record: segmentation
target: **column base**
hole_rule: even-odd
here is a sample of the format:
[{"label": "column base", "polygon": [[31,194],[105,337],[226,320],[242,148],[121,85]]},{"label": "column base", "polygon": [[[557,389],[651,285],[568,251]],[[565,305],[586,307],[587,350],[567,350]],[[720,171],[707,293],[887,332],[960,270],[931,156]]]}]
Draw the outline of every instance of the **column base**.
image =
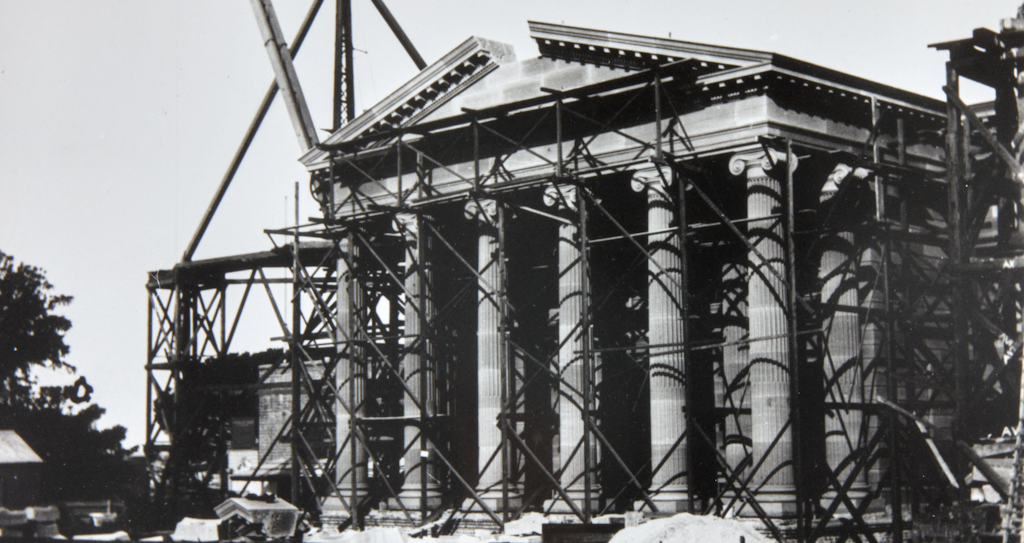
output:
[{"label": "column base", "polygon": [[332,527],[336,529],[347,522],[351,517],[349,511],[341,501],[335,496],[329,496],[325,501],[321,508],[320,520],[324,527]]},{"label": "column base", "polygon": [[[766,485],[753,493],[759,505],[768,517],[783,519],[797,517],[797,508],[795,487],[791,485]],[[741,510],[739,517],[757,517],[756,513],[751,506],[747,505]]]},{"label": "column base", "polygon": [[[352,500],[350,495],[343,494],[345,500],[345,504],[336,496],[328,496],[321,507],[321,510],[325,515],[349,517],[349,509],[344,505]],[[361,501],[366,497],[366,493],[361,493],[357,496],[357,500]]]},{"label": "column base", "polygon": [[[652,501],[658,509],[658,514],[673,514],[690,511],[688,491],[686,487],[677,487],[670,490],[662,490],[657,492],[649,489],[648,492]],[[652,512],[646,501],[641,500],[634,502],[634,510]]]},{"label": "column base", "polygon": [[[741,508],[747,501],[744,493],[731,490],[726,490],[722,495],[722,517],[729,518],[736,516],[735,512]],[[742,512],[740,516],[744,516]],[[732,503],[731,507],[728,506]],[[745,509],[750,507],[746,506]]]},{"label": "column base", "polygon": [[[516,511],[522,507],[522,496],[518,489],[513,490],[509,490],[507,504],[504,498],[501,491],[476,491],[482,500],[493,512],[506,511]],[[475,500],[470,499],[467,511],[474,512],[485,512]]]},{"label": "column base", "polygon": [[[403,505],[411,513],[418,512],[423,504],[420,489],[414,490],[404,490],[399,492],[398,498],[391,497],[386,500],[386,506],[388,510],[401,510]],[[441,493],[435,490],[428,490],[426,496],[425,504],[428,511],[433,511],[439,508],[442,504],[442,498]]]},{"label": "column base", "polygon": [[[543,509],[546,513],[557,514],[575,514],[562,497],[556,494],[556,496],[545,501],[543,505]],[[601,489],[598,487],[592,487],[590,494],[590,514],[595,515],[604,509],[605,503],[601,496]],[[565,492],[580,511],[585,511],[585,492],[581,489],[570,489]]]},{"label": "column base", "polygon": [[[864,502],[870,495],[867,485],[859,485],[850,489],[847,493],[849,500],[856,508],[860,508]],[[870,502],[863,513],[875,513],[885,511],[885,500],[881,496]],[[819,502],[821,508],[826,509],[832,505],[832,502],[838,498],[838,494],[835,490],[831,490],[824,493]],[[849,517],[853,515],[846,503],[841,501],[835,511],[834,516],[841,517]]]}]

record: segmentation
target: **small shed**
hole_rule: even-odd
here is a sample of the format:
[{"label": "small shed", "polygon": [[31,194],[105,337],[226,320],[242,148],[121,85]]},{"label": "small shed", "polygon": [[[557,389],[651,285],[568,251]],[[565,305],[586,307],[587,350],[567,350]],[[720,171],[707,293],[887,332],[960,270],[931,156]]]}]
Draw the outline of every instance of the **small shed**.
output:
[{"label": "small shed", "polygon": [[41,473],[43,461],[23,439],[13,430],[0,430],[0,506],[9,509],[23,509],[29,506],[41,504]]}]

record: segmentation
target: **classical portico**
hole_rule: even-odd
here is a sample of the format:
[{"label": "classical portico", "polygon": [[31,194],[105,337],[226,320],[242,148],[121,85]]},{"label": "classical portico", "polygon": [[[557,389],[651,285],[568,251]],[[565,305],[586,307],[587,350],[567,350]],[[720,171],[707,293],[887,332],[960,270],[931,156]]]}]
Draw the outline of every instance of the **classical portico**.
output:
[{"label": "classical portico", "polygon": [[[881,352],[876,319],[864,319],[866,304],[878,303],[863,286],[864,243],[851,222],[818,232],[822,211],[851,177],[866,194],[876,189],[849,163],[868,141],[878,142],[878,162],[893,161],[890,150],[904,144],[904,169],[934,169],[940,155],[934,147],[901,143],[895,126],[877,121],[881,110],[929,129],[941,116],[935,101],[769,53],[531,22],[542,57],[517,61],[509,46],[477,38],[469,40],[303,158],[306,165],[331,183],[321,202],[336,223],[354,231],[388,230],[337,260],[339,350],[354,361],[336,373],[340,398],[353,398],[363,425],[349,425],[349,410],[337,414],[339,488],[350,494],[396,484],[387,508],[433,512],[448,505],[470,513],[475,522],[500,522],[523,509],[579,517],[630,509],[659,515],[710,507],[741,516],[793,519],[799,503],[833,504],[846,497],[869,498],[882,479],[861,453],[867,434],[865,369]],[[371,458],[349,445],[354,427],[364,428],[379,467],[367,474]],[[810,468],[817,461],[843,478],[860,469],[852,489],[842,490]]]}]

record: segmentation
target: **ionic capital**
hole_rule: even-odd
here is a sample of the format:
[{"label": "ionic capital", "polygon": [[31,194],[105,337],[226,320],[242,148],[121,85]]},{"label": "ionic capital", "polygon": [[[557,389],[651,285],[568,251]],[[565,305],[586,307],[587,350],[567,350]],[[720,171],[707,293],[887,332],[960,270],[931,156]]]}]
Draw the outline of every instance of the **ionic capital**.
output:
[{"label": "ionic capital", "polygon": [[829,175],[821,190],[820,201],[824,202],[832,197],[838,192],[840,183],[847,177],[852,170],[848,165],[839,162]]},{"label": "ionic capital", "polygon": [[496,224],[498,207],[497,201],[492,199],[472,199],[465,204],[464,211],[465,217],[471,220],[475,218],[486,224]]},{"label": "ionic capital", "polygon": [[665,167],[655,167],[646,169],[635,171],[631,180],[631,187],[634,191],[639,193],[649,189],[656,190],[663,195],[667,195],[671,182],[672,177],[670,168]]},{"label": "ionic capital", "polygon": [[820,201],[824,202],[829,199],[837,193],[841,184],[852,173],[853,177],[859,179],[864,179],[869,175],[869,171],[864,168],[854,168],[839,162],[829,175],[821,190]]},{"label": "ionic capital", "polygon": [[[729,169],[732,174],[738,176],[746,172],[748,177],[758,177],[777,170],[782,170],[780,165],[786,163],[786,154],[778,152],[772,149],[768,149],[767,153],[761,150],[736,154],[731,157],[729,163]],[[794,154],[792,164],[788,165],[791,172],[795,171],[799,161]]]},{"label": "ionic capital", "polygon": [[565,185],[553,184],[545,188],[543,195],[543,201],[546,206],[553,207],[561,211],[568,210],[577,211],[577,187],[572,185]]}]

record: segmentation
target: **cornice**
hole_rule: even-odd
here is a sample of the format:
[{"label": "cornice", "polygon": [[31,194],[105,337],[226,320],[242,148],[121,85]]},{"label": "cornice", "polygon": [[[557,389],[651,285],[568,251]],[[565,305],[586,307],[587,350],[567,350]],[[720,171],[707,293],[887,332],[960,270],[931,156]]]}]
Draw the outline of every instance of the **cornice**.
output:
[{"label": "cornice", "polygon": [[[881,104],[918,115],[940,119],[945,117],[945,103],[934,99],[878,84],[867,80],[863,80],[838,72],[818,67],[817,71],[805,71],[783,67],[771,62],[767,62],[755,65],[740,67],[700,76],[697,81],[701,92],[710,93],[722,92],[728,93],[727,87],[735,84],[754,83],[761,84],[768,88],[770,84],[781,82],[800,85],[809,90],[833,95],[834,98],[857,100],[869,102],[873,97]],[[855,82],[864,83],[861,87],[850,85]],[[842,76],[833,79],[827,76]],[[884,90],[894,91],[888,93]]]},{"label": "cornice", "polygon": [[875,95],[896,106],[941,115],[944,111],[944,102],[907,91],[789,57],[768,52],[735,48],[548,23],[529,21],[530,35],[538,44],[542,55],[553,58],[637,69],[688,58],[719,64],[717,73],[703,76],[710,84],[740,76],[749,69],[755,72],[772,71],[832,86],[841,91],[866,96]]},{"label": "cornice", "polygon": [[[476,81],[485,73],[501,64],[514,61],[515,55],[511,45],[477,37],[470,37],[439,60],[425,68],[398,89],[329,136],[323,143],[327,145],[345,141],[380,130],[400,126],[415,121],[440,106]],[[321,149],[314,149],[300,157],[300,162],[309,166],[323,161],[327,153]]]},{"label": "cornice", "polygon": [[539,22],[529,21],[530,35],[537,43],[542,56],[567,60],[583,61],[635,69],[682,59],[694,58],[720,64],[722,69],[729,67],[769,61],[772,53],[676,40]]}]

